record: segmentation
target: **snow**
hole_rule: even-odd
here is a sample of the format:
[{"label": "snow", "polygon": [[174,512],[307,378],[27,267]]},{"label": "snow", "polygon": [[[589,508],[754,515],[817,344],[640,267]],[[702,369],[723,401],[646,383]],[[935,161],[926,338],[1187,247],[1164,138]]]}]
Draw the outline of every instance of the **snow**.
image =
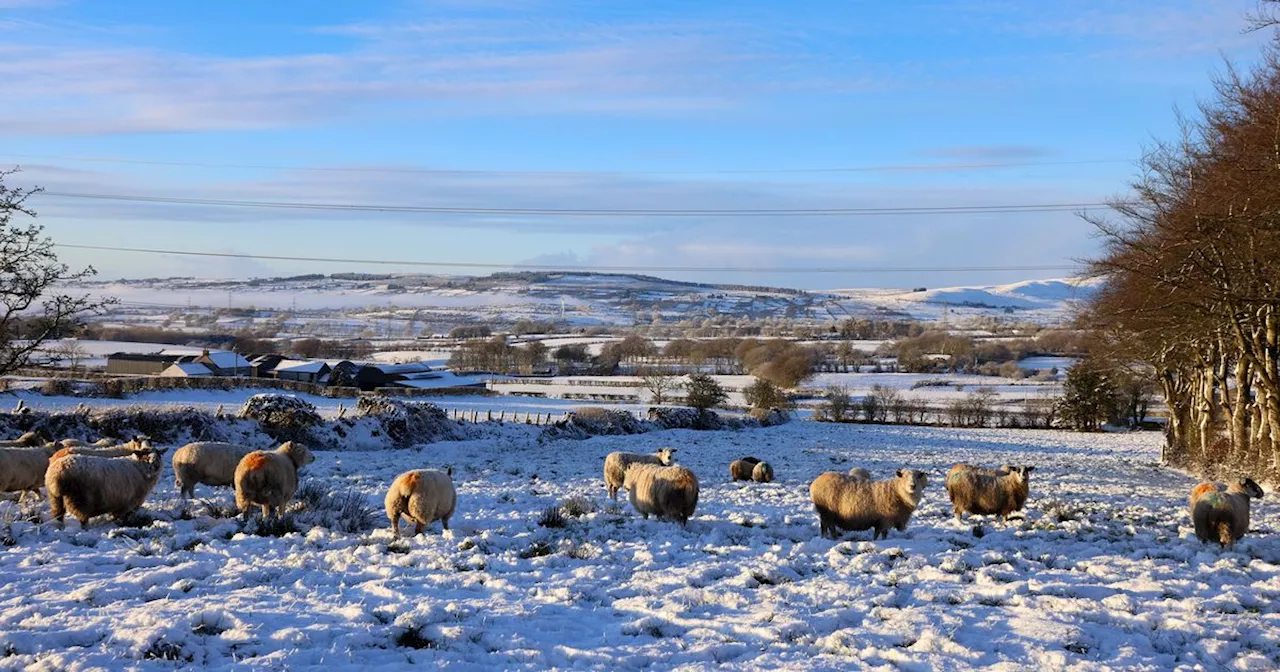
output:
[{"label": "snow", "polygon": [[319,373],[326,366],[326,362],[317,360],[283,360],[273,369],[277,374],[282,372],[297,373]]},{"label": "snow", "polygon": [[[1255,512],[1254,531],[1228,553],[1193,539],[1184,508],[1192,478],[1157,465],[1160,437],[1157,433],[1083,435],[1062,432],[884,427],[797,422],[772,428],[727,432],[672,431],[541,444],[533,426],[494,427],[482,438],[376,453],[320,453],[303,478],[337,493],[352,488],[378,507],[389,482],[404,469],[453,466],[459,506],[449,532],[433,524],[426,535],[394,543],[386,526],[352,534],[316,527],[281,537],[255,536],[195,505],[185,517],[167,471],[146,507],[157,520],[151,527],[121,528],[103,521],[86,530],[23,523],[12,503],[0,503],[0,562],[0,667],[171,669],[166,654],[203,667],[355,668],[447,664],[469,669],[603,668],[924,669],[1275,669],[1280,663],[1280,543],[1272,533],[1280,518],[1265,498]],[[819,473],[859,465],[882,477],[907,464],[932,474],[923,503],[906,531],[873,543],[869,533],[851,533],[836,541],[819,539],[806,485]],[[670,445],[703,482],[697,514],[687,527],[637,517],[624,502],[614,510],[603,493],[600,464],[613,449],[646,452]],[[936,473],[957,461],[1035,464],[1026,518],[1008,524],[955,522]],[[768,485],[728,482],[727,463],[746,453],[772,461],[779,479]],[[595,510],[555,530],[537,525],[540,512],[572,495],[590,501]],[[196,495],[226,506],[232,494],[202,486]]]},{"label": "snow", "polygon": [[166,368],[160,375],[164,377],[205,376],[212,376],[213,373],[205,364],[196,362],[188,362],[184,363],[176,363]]}]

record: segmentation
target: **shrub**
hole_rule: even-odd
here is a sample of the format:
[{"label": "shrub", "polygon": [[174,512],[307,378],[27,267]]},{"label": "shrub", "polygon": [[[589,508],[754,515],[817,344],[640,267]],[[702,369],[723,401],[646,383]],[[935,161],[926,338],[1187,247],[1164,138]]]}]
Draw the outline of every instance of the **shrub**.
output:
[{"label": "shrub", "polygon": [[833,422],[844,422],[848,419],[853,403],[847,387],[841,386],[833,386],[827,389],[826,399],[819,409],[822,415],[822,419]]},{"label": "shrub", "polygon": [[305,400],[291,395],[271,394],[259,394],[248,398],[238,413],[239,417],[258,421],[264,431],[279,441],[310,441],[313,428],[324,422],[313,405]]},{"label": "shrub", "polygon": [[728,396],[722,386],[709,375],[702,373],[690,375],[686,387],[686,405],[700,411],[704,411],[721,404],[727,400]]},{"label": "shrub", "polygon": [[756,409],[766,410],[775,409],[784,409],[790,407],[790,400],[780,388],[769,380],[757,377],[754,382],[744,388],[743,393],[748,405]]},{"label": "shrub", "polygon": [[543,510],[537,522],[538,526],[549,528],[563,528],[568,524],[565,516],[560,507],[553,506]]}]

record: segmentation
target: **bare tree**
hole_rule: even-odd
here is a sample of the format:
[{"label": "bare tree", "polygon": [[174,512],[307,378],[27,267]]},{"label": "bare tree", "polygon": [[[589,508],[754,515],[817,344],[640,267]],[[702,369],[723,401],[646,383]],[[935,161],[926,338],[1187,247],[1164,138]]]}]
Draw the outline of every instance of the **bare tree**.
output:
[{"label": "bare tree", "polygon": [[661,405],[668,401],[668,394],[681,388],[679,378],[659,369],[651,368],[641,371],[643,386],[651,393],[651,402],[655,405]]},{"label": "bare tree", "polygon": [[108,299],[95,301],[86,295],[74,296],[53,292],[57,286],[87,278],[96,273],[92,266],[75,272],[57,260],[52,239],[43,235],[43,227],[34,223],[18,224],[13,218],[20,216],[34,219],[37,213],[27,205],[28,199],[42,189],[10,187],[3,182],[17,172],[15,170],[0,170],[0,375],[28,365],[48,340],[68,335],[81,325],[80,318],[114,301]]}]

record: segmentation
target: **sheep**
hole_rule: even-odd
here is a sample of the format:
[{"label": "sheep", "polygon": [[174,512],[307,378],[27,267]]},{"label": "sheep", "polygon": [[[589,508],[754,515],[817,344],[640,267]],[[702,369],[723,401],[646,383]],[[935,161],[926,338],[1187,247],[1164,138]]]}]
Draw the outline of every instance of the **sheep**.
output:
[{"label": "sheep", "polygon": [[32,448],[22,447],[12,447],[0,448],[0,492],[20,492],[19,501],[23,501],[29,491],[39,497],[39,489],[45,484],[45,476],[54,448],[49,446]]},{"label": "sheep", "polygon": [[767,462],[759,462],[753,469],[751,477],[753,481],[761,483],[771,483],[774,479],[774,471],[771,465]]},{"label": "sheep", "polygon": [[669,466],[644,463],[631,465],[626,471],[624,486],[629,492],[630,503],[646,520],[651,513],[664,518],[674,518],[684,526],[695,511],[699,494],[699,484],[695,475],[688,469],[679,465]]},{"label": "sheep", "polygon": [[1215,535],[1221,547],[1230,549],[1248,530],[1250,522],[1250,498],[1263,498],[1263,492],[1259,485],[1250,478],[1241,478],[1228,486],[1224,492],[1218,483],[1200,483],[1192,490],[1189,503],[1189,509],[1196,535],[1203,544],[1209,542]]},{"label": "sheep", "polygon": [[297,488],[298,480],[297,473],[300,468],[314,461],[312,453],[303,445],[290,441],[283,444],[274,451],[255,451],[247,453],[239,462],[233,474],[236,504],[241,516],[247,519],[250,505],[260,506],[264,519],[274,512],[277,517],[283,514],[284,505],[291,500]]},{"label": "sheep", "polygon": [[436,470],[413,470],[402,473],[393,482],[385,497],[386,513],[391,522],[394,536],[398,538],[400,534],[400,519],[402,515],[415,523],[415,534],[421,534],[427,525],[436,520],[441,520],[444,531],[449,529],[449,521],[455,511],[457,498],[455,489],[451,479],[452,467],[443,472]]},{"label": "sheep", "polygon": [[744,460],[735,460],[729,464],[729,471],[732,481],[750,481],[752,477],[752,471],[756,463],[751,463]]},{"label": "sheep", "polygon": [[663,448],[650,455],[624,452],[612,452],[606,457],[604,465],[604,480],[609,495],[615,502],[618,489],[624,488],[625,473],[631,465],[637,464],[670,465],[677,450],[673,448]]},{"label": "sheep", "polygon": [[90,444],[97,447],[109,447],[115,445],[116,441],[110,438],[104,437]]},{"label": "sheep", "polygon": [[1002,476],[1013,471],[1015,467],[1007,464],[1003,465],[997,469],[989,469],[966,463],[958,463],[951,468],[946,475],[949,480],[953,475],[962,471],[972,471],[983,474],[993,476]]},{"label": "sheep", "polygon": [[56,442],[52,445],[61,445],[62,447],[52,454],[50,460],[55,461],[71,455],[89,455],[101,457],[126,457],[137,452],[145,452],[152,449],[150,441],[139,436],[129,442],[105,447],[94,445],[86,445],[82,442],[78,442],[68,445],[67,440]]},{"label": "sheep", "polygon": [[853,480],[868,483],[872,482],[872,477],[869,471],[864,468],[856,467],[849,470],[848,477]]},{"label": "sheep", "polygon": [[19,447],[38,447],[46,444],[46,439],[37,432],[30,431],[24,433],[16,439],[0,441],[0,448]]},{"label": "sheep", "polygon": [[897,471],[894,478],[873,482],[862,481],[838,472],[824,472],[811,483],[810,496],[819,517],[821,535],[836,538],[839,529],[854,530],[874,529],[873,540],[886,536],[890,527],[904,532],[911,516],[919,504],[928,477],[919,470],[902,469]]},{"label": "sheep", "polygon": [[957,521],[961,519],[963,513],[982,515],[998,515],[1002,522],[1007,522],[1008,514],[1022,509],[1029,494],[1029,477],[1034,468],[1030,466],[1008,467],[1008,471],[981,469],[967,465],[956,465],[948,473],[945,483]]},{"label": "sheep", "polygon": [[66,513],[70,513],[79,520],[82,528],[87,527],[90,519],[100,515],[110,515],[118,522],[141,506],[157,482],[163,467],[162,457],[164,450],[153,450],[133,452],[127,457],[106,457],[76,454],[51,462],[45,477],[45,484],[52,517],[62,527]]},{"label": "sheep", "polygon": [[184,498],[194,497],[194,489],[197,484],[224,487],[233,485],[236,469],[242,459],[254,449],[250,447],[237,444],[213,442],[195,442],[183,446],[174,453],[172,460],[176,487]]}]

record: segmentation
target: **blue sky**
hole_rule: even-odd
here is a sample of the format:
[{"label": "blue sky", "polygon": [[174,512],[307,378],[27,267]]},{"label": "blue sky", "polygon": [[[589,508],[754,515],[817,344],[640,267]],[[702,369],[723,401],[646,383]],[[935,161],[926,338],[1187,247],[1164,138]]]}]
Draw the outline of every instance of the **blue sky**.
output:
[{"label": "blue sky", "polygon": [[[1175,135],[1173,105],[1190,110],[1224,60],[1248,65],[1266,36],[1240,32],[1253,1],[1021,2],[544,2],[517,0],[268,3],[0,0],[0,76],[6,83],[6,103],[0,110],[0,166],[22,165],[16,184],[39,184],[54,192],[240,200],[502,208],[640,209],[863,208],[1096,202],[1123,192],[1145,143]],[[47,196],[34,203],[57,242],[291,256],[598,266],[790,268],[841,267],[1062,266],[1095,251],[1089,226],[1069,212],[896,217],[692,217],[642,218],[344,213],[98,201]],[[66,262],[96,265],[103,277],[240,276],[403,268],[65,250]],[[654,272],[683,279],[824,287],[984,284],[1064,272],[836,273]]]}]

